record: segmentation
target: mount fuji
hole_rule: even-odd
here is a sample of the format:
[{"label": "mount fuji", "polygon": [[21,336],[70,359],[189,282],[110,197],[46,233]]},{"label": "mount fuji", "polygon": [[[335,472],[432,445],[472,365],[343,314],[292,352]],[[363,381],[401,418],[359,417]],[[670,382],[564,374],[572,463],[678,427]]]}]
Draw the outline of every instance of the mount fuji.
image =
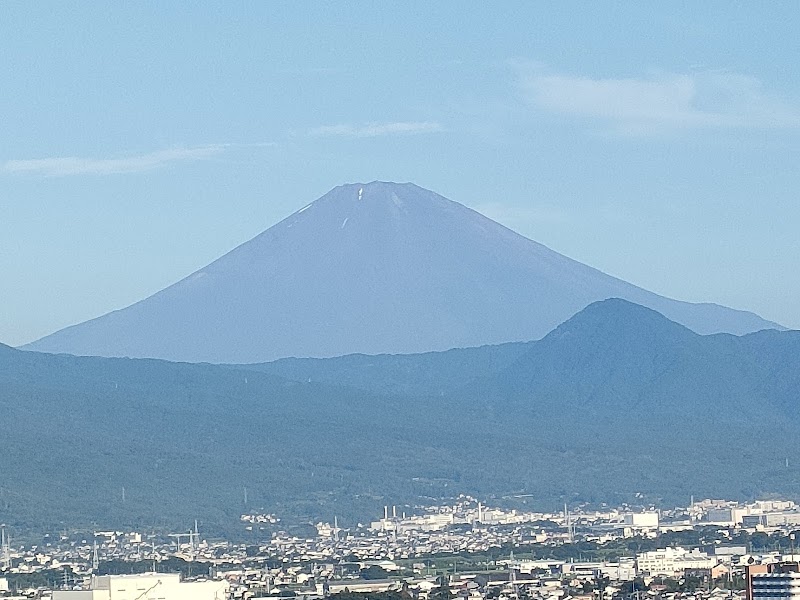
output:
[{"label": "mount fuji", "polygon": [[700,334],[724,332],[739,335],[780,326],[751,313],[708,303],[696,304],[665,298],[564,256],[501,225],[464,206],[412,184],[376,183],[341,185],[244,244],[182,280],[130,306],[56,332],[22,348],[35,351],[113,357],[147,357],[190,362],[237,363],[263,362],[286,357],[328,357],[354,353],[411,353],[538,339],[593,302],[615,297],[646,306]]}]

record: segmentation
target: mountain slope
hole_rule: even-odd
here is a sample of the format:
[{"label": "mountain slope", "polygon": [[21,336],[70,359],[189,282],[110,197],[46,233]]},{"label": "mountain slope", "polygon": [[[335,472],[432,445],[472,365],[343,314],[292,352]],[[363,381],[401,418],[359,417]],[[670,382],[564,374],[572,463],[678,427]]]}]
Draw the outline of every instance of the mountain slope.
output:
[{"label": "mountain slope", "polygon": [[371,355],[355,354],[325,359],[311,358],[287,358],[272,362],[229,366],[233,368],[262,372],[297,382],[312,382],[341,386],[383,394],[422,396],[441,396],[460,388],[465,382],[478,377],[488,376],[506,368],[526,352],[531,343],[518,342],[491,346],[452,349],[446,351],[417,354]]},{"label": "mountain slope", "polygon": [[753,314],[709,304],[691,304],[663,298],[563,256],[504,227],[463,206],[413,184],[370,183],[341,186],[187,278],[129,307],[60,331],[31,344],[26,349],[82,355],[152,357],[191,362],[257,363],[284,357],[326,357],[347,354],[412,353],[537,339],[593,301],[617,296],[650,307],[700,333],[727,332],[740,334],[776,326]]},{"label": "mountain slope", "polygon": [[[702,405],[726,407],[725,421],[748,421],[753,398],[772,411],[783,410],[783,402],[789,398],[767,392],[771,368],[800,349],[800,336],[795,332],[785,332],[773,338],[768,331],[741,337],[725,334],[701,336],[649,309],[620,299],[610,299],[592,304],[529,348],[515,363],[470,389],[480,389],[492,397],[539,410],[558,410],[566,405],[592,415],[612,414],[626,420],[655,419],[678,426],[698,407],[697,396],[702,394]],[[753,348],[765,344],[774,353],[767,361],[759,361]],[[790,370],[798,370],[796,363]]]},{"label": "mountain slope", "polygon": [[[197,518],[221,528],[238,528],[238,515],[249,506],[305,520],[336,514],[358,520],[378,513],[382,505],[466,493],[484,496],[524,492],[553,507],[565,499],[627,501],[640,492],[669,502],[683,500],[691,494],[744,498],[767,492],[800,494],[800,439],[795,433],[800,421],[800,332],[765,331],[740,337],[724,334],[700,336],[646,308],[614,299],[592,304],[538,342],[435,354],[379,357],[374,388],[357,374],[367,357],[284,363],[303,369],[299,383],[238,367],[43,354],[9,349],[0,352],[0,412],[3,416],[3,450],[0,454],[0,521],[20,525],[94,522],[111,525],[179,524]],[[244,507],[240,491],[246,486],[251,505]]]}]

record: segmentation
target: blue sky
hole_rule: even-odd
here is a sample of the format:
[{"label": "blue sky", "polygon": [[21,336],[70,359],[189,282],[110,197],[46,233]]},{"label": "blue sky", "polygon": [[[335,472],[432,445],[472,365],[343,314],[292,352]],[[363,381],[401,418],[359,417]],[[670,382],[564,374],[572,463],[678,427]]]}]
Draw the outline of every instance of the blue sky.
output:
[{"label": "blue sky", "polygon": [[572,2],[546,3],[378,2],[110,3],[4,2],[0,3],[0,207],[0,341],[16,345],[136,301],[187,275],[340,183],[377,180],[411,181],[465,204],[562,253],[651,290],[680,299],[719,302],[800,328],[800,203],[796,194],[800,177],[800,6],[795,2],[750,3]]}]

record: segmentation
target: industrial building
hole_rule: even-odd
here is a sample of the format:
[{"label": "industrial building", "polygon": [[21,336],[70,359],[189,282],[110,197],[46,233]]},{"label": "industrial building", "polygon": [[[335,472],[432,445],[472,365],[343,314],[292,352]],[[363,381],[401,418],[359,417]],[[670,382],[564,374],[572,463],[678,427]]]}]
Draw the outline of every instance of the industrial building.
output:
[{"label": "industrial building", "polygon": [[53,600],[225,600],[228,586],[226,581],[195,581],[187,582],[181,581],[180,574],[149,573],[145,574],[93,576],[88,590],[53,591]]},{"label": "industrial building", "polygon": [[681,548],[664,548],[653,551],[641,553],[637,557],[637,568],[639,573],[646,573],[652,576],[659,575],[665,575],[670,576],[683,573],[687,570],[710,569],[717,565],[719,561],[715,558],[696,549],[691,551]]}]

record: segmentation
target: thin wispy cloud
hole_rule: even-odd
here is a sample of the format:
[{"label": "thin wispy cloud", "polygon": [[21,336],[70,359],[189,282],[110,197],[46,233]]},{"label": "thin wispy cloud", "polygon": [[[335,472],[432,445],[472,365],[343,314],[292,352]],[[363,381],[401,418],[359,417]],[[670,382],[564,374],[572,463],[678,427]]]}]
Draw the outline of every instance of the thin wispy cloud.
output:
[{"label": "thin wispy cloud", "polygon": [[595,78],[542,72],[537,72],[521,75],[520,83],[529,102],[538,109],[554,113],[604,122],[619,133],[644,134],[685,129],[709,128],[746,129],[800,129],[800,112],[796,105],[766,91],[759,79],[736,73],[710,71],[685,74],[666,73],[640,78]]},{"label": "thin wispy cloud", "polygon": [[264,147],[275,146],[271,143],[237,144],[225,143],[186,147],[176,147],[142,154],[108,158],[66,157],[56,157],[8,160],[0,168],[0,172],[7,174],[34,175],[49,177],[84,175],[108,175],[144,172],[166,167],[173,164],[193,162],[210,159],[232,148],[245,147]]},{"label": "thin wispy cloud", "polygon": [[430,121],[416,122],[369,123],[361,125],[346,124],[328,125],[314,128],[309,131],[309,136],[333,136],[363,138],[396,135],[412,135],[442,132],[443,128],[439,123]]}]

